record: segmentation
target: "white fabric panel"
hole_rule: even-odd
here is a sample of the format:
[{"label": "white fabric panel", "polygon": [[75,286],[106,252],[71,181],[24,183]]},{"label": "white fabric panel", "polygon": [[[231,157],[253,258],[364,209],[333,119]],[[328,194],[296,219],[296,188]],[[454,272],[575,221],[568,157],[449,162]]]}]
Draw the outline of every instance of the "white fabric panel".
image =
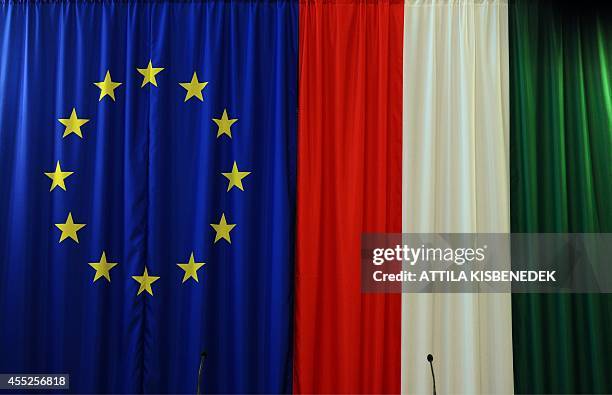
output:
[{"label": "white fabric panel", "polygon": [[[509,143],[508,8],[506,1],[489,1],[431,0],[427,1],[408,1],[405,7],[403,109],[403,232],[509,232]],[[511,304],[509,294],[404,294],[402,301],[402,393],[431,393],[432,383],[426,354],[433,353],[438,393],[513,393]]]}]

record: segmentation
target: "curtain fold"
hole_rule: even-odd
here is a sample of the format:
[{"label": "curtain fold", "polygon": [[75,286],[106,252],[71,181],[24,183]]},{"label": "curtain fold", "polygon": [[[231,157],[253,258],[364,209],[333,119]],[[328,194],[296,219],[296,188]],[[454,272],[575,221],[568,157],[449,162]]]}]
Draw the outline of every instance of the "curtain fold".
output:
[{"label": "curtain fold", "polygon": [[[403,118],[403,232],[444,233],[509,232],[509,115],[507,2],[501,1],[407,1],[405,10]],[[427,393],[431,391],[431,376],[425,358],[429,352],[435,356],[437,388],[440,393],[513,393],[512,334],[510,294],[405,294],[402,298],[402,393]]]},{"label": "curtain fold", "polygon": [[362,294],[360,287],[360,237],[362,232],[401,232],[401,104],[403,1],[302,1],[300,5],[300,71],[297,235],[294,391],[298,393],[398,393],[400,389],[400,296],[389,294]]},{"label": "curtain fold", "polygon": [[[511,152],[511,224],[513,232],[612,232],[612,24],[603,7],[587,2],[576,9],[547,2],[516,1],[510,9]],[[612,364],[612,299],[609,295],[512,295],[515,390],[520,393],[612,393],[612,377],[609,373]]]}]

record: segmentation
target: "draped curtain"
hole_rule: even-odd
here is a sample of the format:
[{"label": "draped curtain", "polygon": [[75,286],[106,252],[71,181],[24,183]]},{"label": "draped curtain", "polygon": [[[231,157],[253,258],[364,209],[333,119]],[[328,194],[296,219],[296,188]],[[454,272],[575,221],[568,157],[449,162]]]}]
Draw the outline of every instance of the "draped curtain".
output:
[{"label": "draped curtain", "polygon": [[[405,10],[403,120],[403,232],[472,233],[504,233],[510,230],[508,138],[509,132],[507,3],[503,1],[415,1],[407,1]],[[424,357],[429,353],[434,353],[438,391],[454,393],[513,393],[511,313],[510,294],[405,294],[402,298],[402,393],[428,393],[431,389],[431,376]]]},{"label": "draped curtain", "polygon": [[[0,373],[70,373],[70,390],[78,393],[195,392],[201,351],[207,351],[200,390],[214,393],[291,392],[292,364],[293,270],[297,85],[297,3],[290,1],[134,1],[3,1],[0,5],[0,172],[3,178],[0,202]],[[69,211],[75,222],[86,226],[78,231],[78,242],[69,238],[60,242],[60,230],[54,225],[66,222]],[[52,172],[59,160],[63,171],[74,173],[65,179],[66,190],[54,188],[45,173]],[[220,173],[231,171],[233,162],[249,175],[242,180],[243,190],[235,186],[228,190],[228,179]],[[89,120],[80,127],[82,138],[73,132],[63,137],[65,127],[58,119],[69,119],[74,107],[77,118]],[[115,267],[94,282],[94,269],[87,264],[100,261],[103,250]],[[159,277],[151,286],[152,294],[141,292],[133,276],[142,276],[146,266],[149,275]],[[215,120],[223,119],[224,109],[234,121],[230,135],[219,135]],[[176,265],[189,262],[191,253],[196,262],[205,264],[197,270],[198,282]],[[222,216],[235,228],[219,241],[211,224],[220,224]],[[111,99],[95,83],[105,80],[106,72],[118,84]],[[203,97],[189,96],[185,86],[194,79],[209,83],[199,91]],[[162,70],[145,84],[148,65]]]},{"label": "draped curtain", "polygon": [[[549,2],[516,1],[510,8],[511,153],[511,207],[513,232],[612,232],[612,24],[605,7],[588,2],[568,7]],[[612,393],[612,377],[609,370],[612,365],[612,298],[608,295],[512,295],[515,387],[517,393]]]},{"label": "draped curtain", "polygon": [[401,110],[403,1],[323,1],[300,1],[300,52],[298,190],[296,256],[296,279],[294,391],[300,393],[399,393],[401,296],[389,294],[363,294],[360,288],[360,237],[362,232],[401,232]]},{"label": "draped curtain", "polygon": [[[360,291],[360,235],[369,232],[612,232],[612,25],[601,9],[522,0],[396,0],[27,1],[6,1],[0,5],[0,176],[0,372],[69,372],[74,392],[195,392],[200,351],[208,351],[201,391],[221,393],[430,393],[432,383],[425,356],[434,353],[439,392],[468,393],[612,392],[612,299],[607,295],[367,294]],[[83,227],[77,240],[62,240],[57,226],[70,213]],[[64,134],[63,120],[73,111],[84,120],[81,136]],[[189,261],[191,252],[200,263],[199,280],[185,279],[177,264]],[[242,187],[229,190],[227,173],[234,163],[249,174]],[[91,263],[100,260],[102,251],[115,266],[107,278],[95,278]],[[183,84],[196,77],[207,82],[202,99],[187,96]],[[144,267],[160,279],[141,295],[133,276],[142,275]],[[70,174],[64,191],[46,176],[59,163]],[[98,97],[106,71],[120,84],[112,97]],[[237,226],[220,241],[212,227],[222,217]],[[161,69],[155,83],[142,84],[148,62]],[[234,120],[231,137],[217,131],[224,113]]]}]

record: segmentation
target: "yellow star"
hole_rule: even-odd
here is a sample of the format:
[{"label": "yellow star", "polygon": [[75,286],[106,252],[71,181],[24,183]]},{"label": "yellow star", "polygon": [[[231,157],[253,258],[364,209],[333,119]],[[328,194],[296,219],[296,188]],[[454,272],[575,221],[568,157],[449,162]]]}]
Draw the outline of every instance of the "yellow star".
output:
[{"label": "yellow star", "polygon": [[146,265],[142,276],[132,276],[132,278],[140,284],[140,286],[137,295],[139,295],[145,290],[151,295],[153,295],[151,284],[152,284],[160,278],[159,276],[149,276],[148,273]]},{"label": "yellow star", "polygon": [[206,264],[203,262],[199,263],[195,261],[194,257],[194,253],[192,252],[188,263],[179,263],[176,265],[185,271],[184,276],[182,282],[186,282],[189,278],[193,278],[197,282],[199,282],[197,274],[197,270]]},{"label": "yellow star", "polygon": [[229,181],[227,191],[229,191],[235,186],[239,188],[240,190],[244,191],[242,183],[242,179],[249,175],[252,172],[243,172],[239,171],[236,163],[234,160],[232,171],[227,173],[222,173],[222,175],[226,177]]},{"label": "yellow star", "polygon": [[52,180],[52,185],[51,183],[50,192],[57,186],[58,186],[66,192],[66,188],[64,180],[69,176],[73,174],[73,172],[63,172],[60,166],[60,162],[57,161],[56,167],[54,172],[45,172],[44,174]]},{"label": "yellow star", "polygon": [[237,224],[228,224],[225,217],[224,213],[223,213],[219,224],[210,224],[216,232],[214,243],[223,238],[231,244],[230,232]]},{"label": "yellow star", "polygon": [[66,222],[64,223],[55,224],[56,227],[62,231],[59,242],[61,243],[64,240],[69,237],[78,243],[79,242],[77,234],[77,231],[86,226],[86,224],[82,224],[74,223],[71,212],[69,212]]},{"label": "yellow star", "polygon": [[105,277],[109,282],[111,281],[110,276],[110,270],[119,263],[114,263],[108,262],[104,250],[99,262],[88,263],[91,267],[95,269],[96,271],[93,282],[97,281],[101,277]]},{"label": "yellow star", "polygon": [[147,68],[137,68],[137,71],[144,76],[143,81],[141,87],[144,87],[147,83],[151,83],[153,85],[157,87],[156,76],[159,72],[164,71],[164,68],[158,67],[153,67],[150,59]]},{"label": "yellow star", "polygon": [[209,82],[199,82],[197,76],[196,72],[194,72],[191,82],[179,83],[183,88],[187,90],[186,96],[184,101],[186,102],[190,98],[195,96],[201,101],[203,101],[202,91]]},{"label": "yellow star", "polygon": [[115,89],[123,84],[119,82],[113,82],[111,78],[110,71],[107,70],[104,80],[100,82],[93,83],[101,90],[99,98],[100,102],[105,95],[109,95],[114,102],[115,100],[114,88]]},{"label": "yellow star", "polygon": [[66,126],[65,130],[63,134],[63,138],[72,133],[74,133],[82,138],[81,126],[90,121],[87,119],[79,119],[76,113],[75,107],[73,108],[69,119],[58,119],[59,122]]},{"label": "yellow star", "polygon": [[228,135],[230,138],[232,137],[231,132],[231,126],[239,119],[229,119],[226,109],[224,109],[221,119],[214,119],[213,117],[213,120],[218,126],[217,138],[224,134]]}]

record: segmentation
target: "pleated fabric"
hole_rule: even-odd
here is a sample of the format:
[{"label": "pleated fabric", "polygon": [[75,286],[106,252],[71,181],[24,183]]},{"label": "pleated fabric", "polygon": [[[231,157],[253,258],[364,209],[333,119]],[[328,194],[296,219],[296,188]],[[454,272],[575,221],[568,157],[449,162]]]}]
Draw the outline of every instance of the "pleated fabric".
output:
[{"label": "pleated fabric", "polygon": [[[297,80],[297,3],[291,0],[270,1],[41,1],[2,1],[0,5],[0,171],[4,182],[0,200],[0,373],[70,373],[70,391],[77,393],[196,393],[201,351],[208,354],[200,379],[202,393],[283,393],[291,391],[292,350]],[[86,224],[75,239],[58,242],[61,234],[54,224],[65,222],[68,215],[77,223]],[[242,188],[229,188],[223,173],[234,165],[250,173]],[[63,188],[50,189],[50,179],[44,175],[59,165],[72,173]],[[72,115],[87,120],[79,136],[74,133],[62,137],[66,127],[59,121]],[[227,112],[235,120],[231,136],[218,136],[215,120]],[[180,83],[192,79],[209,82],[199,97],[189,97]],[[204,264],[195,277],[186,279],[178,265],[191,257]],[[105,279],[88,264],[103,256],[116,265]],[[103,97],[96,83],[107,76],[120,84],[113,97]],[[216,240],[214,227],[222,217],[235,226],[227,239]],[[145,272],[159,278],[145,293],[133,276],[140,277]],[[142,82],[146,64],[159,69],[155,84]]]},{"label": "pleated fabric", "polygon": [[[556,3],[520,0],[514,3],[510,9],[511,152],[511,182],[512,232],[612,232],[612,15],[603,4],[581,3],[578,9],[571,6],[561,7]],[[612,388],[612,328],[612,294],[521,294],[512,296],[516,393],[612,393]]]},{"label": "pleated fabric", "polygon": [[[408,1],[405,7],[404,34],[402,223],[403,232],[477,232],[504,233],[510,231],[509,175],[508,5],[503,1]],[[428,353],[434,354],[437,374],[437,388],[440,393],[513,393],[511,300],[509,294],[404,294],[402,298],[402,393],[427,393],[431,391],[431,375],[425,358]]]},{"label": "pleated fabric", "polygon": [[300,3],[300,55],[298,146],[298,185],[297,210],[294,393],[398,393],[400,389],[400,361],[401,297],[396,294],[365,294],[360,291],[360,237],[363,232],[401,232],[401,149],[403,1],[382,0],[377,2],[355,1],[305,1]]}]

